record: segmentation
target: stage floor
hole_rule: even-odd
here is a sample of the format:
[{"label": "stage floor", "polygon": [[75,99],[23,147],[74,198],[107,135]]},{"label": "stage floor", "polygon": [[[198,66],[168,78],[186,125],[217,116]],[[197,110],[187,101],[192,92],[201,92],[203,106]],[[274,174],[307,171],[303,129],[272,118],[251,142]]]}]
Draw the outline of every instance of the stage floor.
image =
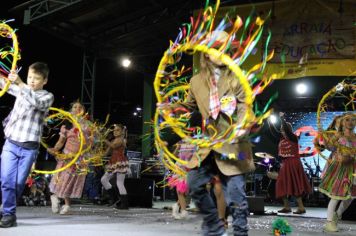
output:
[{"label": "stage floor", "polygon": [[[50,207],[18,207],[17,213],[18,221],[18,226],[6,229],[0,229],[0,236],[69,236],[73,235],[80,236],[155,236],[159,235],[178,236],[188,236],[200,235],[200,230],[201,218],[198,214],[191,212],[188,220],[174,220],[169,209],[173,202],[155,202],[153,208],[131,208],[128,210],[118,210],[102,206],[86,204],[77,204],[73,205],[71,214],[63,216],[52,214]],[[292,227],[293,232],[288,235],[295,236],[309,236],[328,235],[322,232],[322,228],[325,221],[326,213],[326,208],[307,208],[307,212],[304,216],[286,215],[285,219],[289,222]],[[271,225],[277,215],[270,215],[252,215],[248,218],[250,227],[249,236],[272,235]],[[339,226],[340,230],[339,235],[348,236],[356,236],[356,222],[352,221],[341,221]],[[266,213],[272,213],[279,209],[280,207],[265,206]],[[229,235],[233,235],[231,227],[228,230]],[[231,223],[231,216],[228,221]]]}]

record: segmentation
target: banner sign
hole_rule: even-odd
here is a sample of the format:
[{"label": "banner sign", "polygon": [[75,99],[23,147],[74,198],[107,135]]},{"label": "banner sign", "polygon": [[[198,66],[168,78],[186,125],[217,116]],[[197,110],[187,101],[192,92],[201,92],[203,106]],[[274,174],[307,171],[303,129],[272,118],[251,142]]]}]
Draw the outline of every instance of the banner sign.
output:
[{"label": "banner sign", "polygon": [[[244,19],[253,11],[264,19],[271,11],[271,16],[269,29],[272,33],[272,37],[268,49],[269,51],[274,49],[275,55],[266,68],[268,74],[284,72],[284,76],[281,79],[297,78],[309,76],[350,76],[354,75],[356,71],[355,48],[355,24],[356,2],[351,0],[286,0],[271,2],[247,5],[241,5],[221,8],[219,14],[222,18],[227,12],[230,16],[239,15]],[[264,42],[261,43],[261,55],[263,51],[262,47]]]}]

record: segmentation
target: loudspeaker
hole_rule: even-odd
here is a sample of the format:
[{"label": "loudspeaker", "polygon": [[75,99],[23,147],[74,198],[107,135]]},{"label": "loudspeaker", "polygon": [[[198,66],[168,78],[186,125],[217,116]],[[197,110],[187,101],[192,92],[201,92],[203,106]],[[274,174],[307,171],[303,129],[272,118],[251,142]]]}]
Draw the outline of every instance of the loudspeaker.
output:
[{"label": "loudspeaker", "polygon": [[128,194],[129,206],[132,207],[137,207],[152,208],[153,204],[154,185],[155,185],[154,181],[150,179],[142,179],[126,178],[125,181],[125,186]]},{"label": "loudspeaker", "polygon": [[129,167],[130,169],[126,175],[127,178],[140,178],[141,167],[141,163],[131,162],[130,160]]},{"label": "loudspeaker", "polygon": [[265,204],[264,201],[264,197],[259,197],[247,196],[248,205],[249,207],[249,211],[250,213],[254,213],[256,215],[263,215],[265,211],[264,208]]},{"label": "loudspeaker", "polygon": [[342,220],[345,220],[356,221],[356,201],[354,200],[346,210],[343,214],[342,216]]}]

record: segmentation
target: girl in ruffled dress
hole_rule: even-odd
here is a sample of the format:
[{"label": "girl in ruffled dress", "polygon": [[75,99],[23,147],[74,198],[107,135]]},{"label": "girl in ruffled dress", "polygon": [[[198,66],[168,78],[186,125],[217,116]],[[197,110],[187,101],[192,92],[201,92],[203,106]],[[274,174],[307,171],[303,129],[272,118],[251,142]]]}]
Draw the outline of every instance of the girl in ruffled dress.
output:
[{"label": "girl in ruffled dress", "polygon": [[[188,213],[186,209],[187,205],[186,199],[189,192],[189,188],[187,182],[186,175],[183,176],[178,174],[173,174],[167,178],[168,184],[171,188],[175,188],[177,193],[178,201],[172,205],[172,214],[175,219],[184,219],[188,217]],[[177,146],[175,153],[181,160],[188,161],[190,160],[196,150],[196,146],[191,144],[180,141]],[[177,163],[178,167],[186,173],[190,170],[184,166]]]},{"label": "girl in ruffled dress", "polygon": [[106,170],[105,174],[102,176],[101,181],[102,185],[109,194],[112,200],[116,198],[116,194],[109,180],[116,175],[116,184],[118,188],[120,195],[120,200],[115,203],[117,209],[128,209],[129,206],[127,194],[127,191],[124,185],[125,176],[129,169],[129,162],[127,156],[125,155],[125,151],[127,140],[127,129],[125,125],[119,124],[115,124],[113,131],[114,139],[110,141],[107,140],[105,141],[108,147],[107,153],[112,153],[108,163],[105,168]]},{"label": "girl in ruffled dress", "polygon": [[[352,199],[356,197],[356,180],[354,176],[356,165],[355,159],[356,157],[356,135],[354,131],[355,125],[356,123],[355,114],[350,113],[346,113],[341,119],[339,130],[334,136],[323,136],[326,148],[332,152],[332,157],[319,186],[319,191],[331,198],[328,205],[327,216],[327,221],[324,230],[328,232],[334,232],[338,231],[337,224],[343,213],[351,203]],[[339,208],[336,207],[340,203]]]}]

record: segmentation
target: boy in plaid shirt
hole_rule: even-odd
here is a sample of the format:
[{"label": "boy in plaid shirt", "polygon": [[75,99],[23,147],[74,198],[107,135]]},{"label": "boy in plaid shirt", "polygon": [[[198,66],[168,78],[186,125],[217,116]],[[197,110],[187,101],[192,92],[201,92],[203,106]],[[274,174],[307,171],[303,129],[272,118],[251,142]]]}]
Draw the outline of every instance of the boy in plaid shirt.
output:
[{"label": "boy in plaid shirt", "polygon": [[[16,97],[14,107],[8,116],[3,122],[5,136],[6,140],[4,144],[1,156],[1,178],[2,204],[3,206],[0,223],[0,228],[6,228],[16,226],[16,201],[21,195],[32,165],[36,159],[39,149],[44,121],[49,109],[53,102],[54,98],[53,94],[43,89],[43,86],[47,83],[49,71],[47,64],[40,62],[35,62],[28,68],[27,85],[23,82],[16,72],[12,71],[7,78],[12,82],[9,88],[8,93]],[[6,80],[0,76],[0,87],[3,88]]]}]

